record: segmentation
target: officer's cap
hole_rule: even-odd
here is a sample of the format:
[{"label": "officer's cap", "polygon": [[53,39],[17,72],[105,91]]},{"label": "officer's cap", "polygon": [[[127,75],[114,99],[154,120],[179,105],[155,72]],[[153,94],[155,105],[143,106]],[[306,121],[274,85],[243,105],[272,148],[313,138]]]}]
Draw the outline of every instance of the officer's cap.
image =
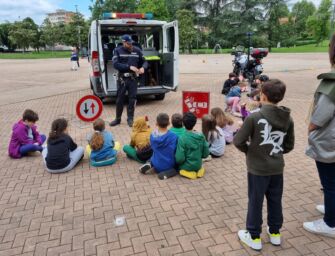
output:
[{"label": "officer's cap", "polygon": [[125,42],[132,44],[133,42],[133,41],[130,35],[126,34],[122,36],[122,41]]}]

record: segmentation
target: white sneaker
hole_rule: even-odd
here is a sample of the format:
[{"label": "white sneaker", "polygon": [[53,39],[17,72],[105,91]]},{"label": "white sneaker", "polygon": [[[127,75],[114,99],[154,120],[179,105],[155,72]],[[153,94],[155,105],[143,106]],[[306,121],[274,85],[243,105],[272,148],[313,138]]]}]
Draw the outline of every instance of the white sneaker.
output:
[{"label": "white sneaker", "polygon": [[280,233],[276,234],[271,234],[269,231],[269,227],[267,227],[267,233],[269,236],[271,244],[277,246],[281,245],[281,235]]},{"label": "white sneaker", "polygon": [[260,250],[262,249],[262,245],[261,240],[260,238],[254,239],[253,240],[250,234],[247,230],[239,230],[238,232],[238,236],[241,241],[242,242],[251,248],[255,250],[261,251]]},{"label": "white sneaker", "polygon": [[140,167],[139,172],[143,174],[146,174],[152,167],[149,161],[148,163],[146,163]]},{"label": "white sneaker", "polygon": [[325,206],[323,205],[318,205],[316,206],[317,212],[318,210],[321,214],[325,214]]},{"label": "white sneaker", "polygon": [[204,163],[205,162],[208,162],[212,160],[211,154],[210,156],[209,154],[207,158],[202,159]]},{"label": "white sneaker", "polygon": [[304,229],[310,232],[326,236],[331,237],[335,237],[335,228],[332,228],[327,225],[324,221],[323,219],[321,219],[311,222],[304,222],[303,225]]}]

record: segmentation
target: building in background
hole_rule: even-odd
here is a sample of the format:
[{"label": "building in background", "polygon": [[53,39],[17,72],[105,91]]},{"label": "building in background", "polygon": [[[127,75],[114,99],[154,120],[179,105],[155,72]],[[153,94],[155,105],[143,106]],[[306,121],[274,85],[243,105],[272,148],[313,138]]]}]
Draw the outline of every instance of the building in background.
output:
[{"label": "building in background", "polygon": [[52,24],[61,23],[65,23],[65,24],[70,22],[72,18],[75,13],[73,12],[68,11],[61,9],[57,9],[56,12],[52,13],[48,13],[47,16],[47,17]]}]

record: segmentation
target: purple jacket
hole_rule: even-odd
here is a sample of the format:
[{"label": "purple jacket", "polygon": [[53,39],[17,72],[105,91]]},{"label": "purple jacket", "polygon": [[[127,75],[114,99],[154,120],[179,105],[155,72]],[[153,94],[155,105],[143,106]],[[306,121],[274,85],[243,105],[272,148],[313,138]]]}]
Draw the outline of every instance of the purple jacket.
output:
[{"label": "purple jacket", "polygon": [[34,125],[31,127],[33,136],[33,140],[28,137],[28,133],[29,127],[26,125],[24,123],[21,119],[18,123],[14,124],[14,125],[12,129],[12,134],[11,139],[9,144],[8,153],[10,157],[15,158],[20,158],[21,156],[20,151],[20,147],[24,145],[29,144],[37,143],[40,145],[42,144],[42,140],[41,137],[37,131],[37,127]]}]

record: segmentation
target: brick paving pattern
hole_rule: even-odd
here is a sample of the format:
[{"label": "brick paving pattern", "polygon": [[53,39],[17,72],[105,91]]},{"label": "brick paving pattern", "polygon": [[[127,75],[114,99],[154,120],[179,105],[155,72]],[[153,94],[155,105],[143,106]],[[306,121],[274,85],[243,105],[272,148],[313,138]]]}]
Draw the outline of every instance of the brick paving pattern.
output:
[{"label": "brick paving pattern", "polygon": [[[232,146],[227,146],[224,157],[204,163],[207,172],[203,178],[192,181],[178,176],[164,181],[159,180],[156,175],[142,175],[137,172],[139,164],[126,158],[122,152],[114,166],[96,168],[90,167],[86,157],[73,171],[63,174],[50,174],[44,171],[40,153],[18,160],[13,160],[6,156],[11,127],[20,117],[24,109],[30,108],[39,112],[40,120],[37,124],[41,133],[48,133],[52,120],[58,117],[66,117],[71,123],[69,132],[79,145],[86,146],[86,136],[91,130],[91,125],[79,121],[75,115],[75,104],[81,96],[92,93],[87,89],[74,90],[68,93],[2,105],[0,109],[1,123],[0,130],[1,137],[0,146],[0,255],[59,255],[63,256],[86,255],[165,255],[189,256],[194,255],[256,255],[279,256],[304,255],[330,256],[335,254],[335,239],[318,236],[305,232],[301,222],[322,217],[315,209],[315,205],[322,202],[322,194],[314,163],[303,154],[306,143],[306,118],[316,83],[315,76],[322,71],[326,71],[327,55],[321,55],[325,65],[289,72],[274,68],[268,74],[282,79],[288,83],[288,91],[283,105],[290,106],[295,123],[296,141],[295,151],[286,156],[285,183],[283,203],[284,211],[283,244],[278,247],[271,246],[264,231],[262,237],[264,246],[261,253],[250,250],[239,243],[236,232],[245,226],[247,198],[245,157]],[[181,76],[182,89],[210,90],[211,94],[211,106],[223,106],[224,99],[220,93],[223,77],[221,71],[213,72],[191,72],[189,66]],[[164,101],[143,100],[138,103],[136,115],[148,115],[151,125],[154,126],[157,113],[166,112],[170,114],[181,111],[181,90],[175,93],[168,93]],[[111,129],[116,139],[123,144],[128,143],[130,130],[126,124],[125,115],[122,125]],[[110,103],[105,105],[102,118],[110,121],[115,112],[115,105]],[[119,217],[125,217],[125,224],[117,227],[115,220]],[[223,75],[230,71],[230,63],[224,67]],[[7,95],[15,99],[15,90]],[[266,218],[264,218],[263,232],[266,227]],[[188,63],[185,56],[182,63]],[[85,76],[88,72],[80,71]],[[200,122],[196,126],[200,130]],[[262,215],[266,216],[265,208]]]}]

